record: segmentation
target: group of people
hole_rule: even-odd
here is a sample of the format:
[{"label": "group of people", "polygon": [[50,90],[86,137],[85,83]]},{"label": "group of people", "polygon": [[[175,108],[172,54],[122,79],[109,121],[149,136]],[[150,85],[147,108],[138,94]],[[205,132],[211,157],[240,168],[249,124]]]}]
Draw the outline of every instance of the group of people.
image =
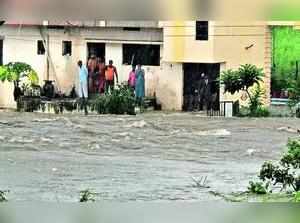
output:
[{"label": "group of people", "polygon": [[[100,94],[107,93],[113,90],[115,85],[115,79],[117,84],[119,81],[117,68],[113,65],[113,61],[109,59],[109,64],[106,66],[104,60],[95,56],[91,56],[88,60],[86,67],[82,61],[78,61],[79,77],[79,83],[78,96],[81,98],[88,98],[89,93],[98,93]],[[138,103],[140,104],[145,96],[145,72],[140,63],[137,66],[133,65],[128,78],[128,85],[132,90],[133,94],[134,93]]]}]

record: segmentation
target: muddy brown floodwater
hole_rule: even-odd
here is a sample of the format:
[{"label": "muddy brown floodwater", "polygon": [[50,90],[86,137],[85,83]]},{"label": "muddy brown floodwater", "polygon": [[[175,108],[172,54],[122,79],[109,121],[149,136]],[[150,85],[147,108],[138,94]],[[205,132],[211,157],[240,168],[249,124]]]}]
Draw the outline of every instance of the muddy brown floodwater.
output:
[{"label": "muddy brown floodwater", "polygon": [[[276,160],[280,155],[289,137],[297,137],[297,133],[283,130],[287,127],[295,129],[300,127],[300,121],[296,119],[273,118],[265,119],[241,119],[205,118],[195,114],[175,113],[170,114],[158,113],[151,113],[135,116],[99,116],[65,115],[59,116],[53,115],[26,113],[0,112],[0,190],[9,190],[8,199],[15,201],[28,201],[77,202],[79,198],[79,191],[89,188],[98,193],[96,200],[115,201],[194,201],[199,200],[203,201],[219,199],[210,194],[209,191],[215,191],[226,194],[246,190],[249,180],[254,179],[260,167],[265,160]],[[211,188],[197,188],[192,178],[200,179],[207,176],[207,185]]]}]

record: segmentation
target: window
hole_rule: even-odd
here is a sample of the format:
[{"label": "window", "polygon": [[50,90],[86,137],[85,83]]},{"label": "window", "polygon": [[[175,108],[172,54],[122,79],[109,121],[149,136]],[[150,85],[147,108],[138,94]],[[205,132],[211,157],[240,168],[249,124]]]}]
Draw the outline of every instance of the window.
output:
[{"label": "window", "polygon": [[137,31],[135,32],[141,31],[141,28],[137,27],[125,27],[124,26],[123,31]]},{"label": "window", "polygon": [[208,37],[209,30],[209,26],[207,25],[209,25],[208,21],[196,21],[196,40],[207,41],[209,36]]},{"label": "window", "polygon": [[45,49],[44,44],[42,40],[38,40],[37,43],[37,54],[40,55],[44,55],[45,53]]},{"label": "window", "polygon": [[62,50],[62,55],[65,56],[67,55],[71,56],[72,54],[72,42],[70,41],[63,41]]},{"label": "window", "polygon": [[140,63],[142,65],[155,66],[159,66],[160,64],[160,46],[158,45],[152,45],[132,44],[123,44],[123,64],[127,64],[127,65]]}]

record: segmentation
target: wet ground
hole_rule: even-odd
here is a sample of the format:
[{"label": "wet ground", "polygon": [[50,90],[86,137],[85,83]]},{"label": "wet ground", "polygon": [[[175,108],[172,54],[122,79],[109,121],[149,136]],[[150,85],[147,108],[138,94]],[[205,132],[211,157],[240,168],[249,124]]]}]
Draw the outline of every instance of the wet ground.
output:
[{"label": "wet ground", "polygon": [[[219,199],[208,192],[213,191],[226,194],[246,190],[249,180],[254,180],[260,167],[265,160],[274,160],[279,157],[289,137],[298,137],[292,130],[300,127],[300,121],[296,119],[273,118],[265,119],[239,119],[205,118],[197,114],[163,113],[151,113],[135,116],[99,116],[65,115],[61,116],[40,114],[0,112],[0,190],[10,190],[9,199],[15,201],[31,201],[76,202],[79,198],[79,191],[89,188],[98,193],[96,200],[121,201],[194,201],[199,200],[203,201]],[[192,179],[198,180],[207,176],[206,188],[198,188]]]}]

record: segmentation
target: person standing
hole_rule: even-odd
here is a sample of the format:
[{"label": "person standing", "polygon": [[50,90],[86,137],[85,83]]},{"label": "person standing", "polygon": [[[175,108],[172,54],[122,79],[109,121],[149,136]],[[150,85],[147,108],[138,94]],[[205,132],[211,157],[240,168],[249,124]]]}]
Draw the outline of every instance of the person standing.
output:
[{"label": "person standing", "polygon": [[142,105],[143,100],[145,96],[145,72],[141,65],[139,63],[138,68],[136,71],[136,77],[135,92],[137,104],[140,106]]},{"label": "person standing", "polygon": [[103,60],[101,59],[103,58],[99,58],[98,67],[99,76],[97,77],[99,78],[98,83],[99,81],[98,91],[101,95],[102,94],[105,92],[105,64]]},{"label": "person standing", "polygon": [[88,71],[85,65],[84,66],[81,60],[79,61],[78,62],[79,83],[79,88],[78,93],[79,97],[82,101],[82,106],[83,104],[85,112],[86,116],[88,112],[87,109],[88,89]]},{"label": "person standing", "polygon": [[211,108],[211,83],[207,75],[204,76],[204,77],[202,89],[201,95],[202,103],[204,106],[206,110],[210,110]]},{"label": "person standing", "polygon": [[109,60],[109,64],[110,65],[106,66],[105,73],[105,86],[106,92],[110,91],[114,89],[114,83],[115,85],[114,78],[116,75],[116,81],[118,84],[118,75],[117,70],[115,66],[113,66],[113,61],[111,60]]},{"label": "person standing", "polygon": [[95,93],[95,88],[96,84],[95,79],[96,75],[97,61],[96,56],[94,55],[92,55],[90,59],[89,58],[87,66],[88,68],[88,76],[89,84],[88,82],[89,90],[91,93]]},{"label": "person standing", "polygon": [[132,89],[133,93],[135,91],[136,77],[136,66],[134,65],[133,64],[132,69],[129,74],[128,82],[128,86]]}]

